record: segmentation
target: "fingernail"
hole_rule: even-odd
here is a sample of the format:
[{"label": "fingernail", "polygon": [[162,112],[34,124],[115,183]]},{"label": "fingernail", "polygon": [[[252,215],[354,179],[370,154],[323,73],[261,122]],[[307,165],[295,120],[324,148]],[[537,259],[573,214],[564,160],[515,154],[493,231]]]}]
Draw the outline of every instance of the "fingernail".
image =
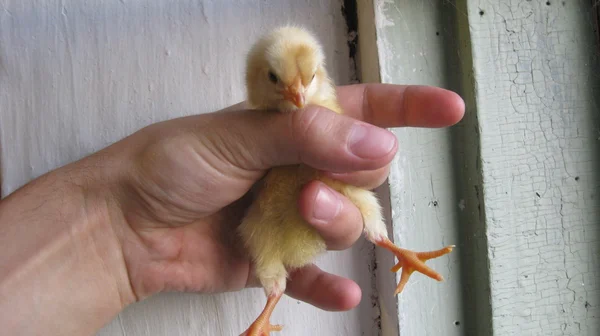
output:
[{"label": "fingernail", "polygon": [[394,134],[386,130],[375,127],[370,127],[360,124],[355,124],[352,129],[349,137],[348,144],[350,151],[357,156],[366,159],[372,159],[379,158],[388,154],[393,148],[396,140]]},{"label": "fingernail", "polygon": [[342,202],[335,194],[332,190],[325,186],[321,186],[315,198],[315,202],[313,210],[313,218],[319,221],[324,222],[328,222],[337,216],[340,211],[342,206]]}]

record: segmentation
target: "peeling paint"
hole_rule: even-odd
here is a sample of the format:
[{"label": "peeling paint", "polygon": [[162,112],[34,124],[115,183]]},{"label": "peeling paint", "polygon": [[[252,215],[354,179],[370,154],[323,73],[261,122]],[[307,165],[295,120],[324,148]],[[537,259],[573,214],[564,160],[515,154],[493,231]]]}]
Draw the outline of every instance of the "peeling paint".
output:
[{"label": "peeling paint", "polygon": [[[587,282],[599,277],[598,250],[600,209],[590,203],[588,195],[598,193],[600,186],[597,178],[599,145],[593,140],[594,130],[600,122],[597,113],[598,83],[590,74],[597,72],[597,65],[588,47],[593,39],[589,26],[577,23],[585,22],[590,8],[581,2],[570,2],[566,7],[557,3],[500,1],[472,1],[469,13],[479,114],[485,214],[490,257],[491,302],[494,334],[510,334],[521,329],[535,333],[595,335],[600,327],[600,318],[596,311],[590,314],[582,303],[591,297],[599,298],[600,288],[598,281]],[[579,178],[594,182],[578,184]],[[485,9],[485,16],[476,11]],[[514,315],[515,310],[525,313]],[[585,234],[585,239],[576,238]]]}]

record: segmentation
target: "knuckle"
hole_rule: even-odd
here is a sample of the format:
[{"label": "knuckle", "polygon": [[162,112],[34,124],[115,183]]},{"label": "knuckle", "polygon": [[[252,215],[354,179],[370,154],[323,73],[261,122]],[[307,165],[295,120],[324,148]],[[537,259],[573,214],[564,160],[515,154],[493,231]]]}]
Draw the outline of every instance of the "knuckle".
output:
[{"label": "knuckle", "polygon": [[334,131],[336,125],[335,124],[334,115],[331,113],[326,113],[326,109],[321,107],[315,107],[306,109],[298,110],[291,114],[292,122],[291,126],[293,138],[300,147],[309,146],[316,140],[323,139],[325,135],[330,134]]},{"label": "knuckle", "polygon": [[294,141],[300,145],[306,141],[309,137],[307,135],[315,126],[317,122],[317,114],[315,110],[309,109],[299,110],[289,114],[291,119],[291,130]]}]

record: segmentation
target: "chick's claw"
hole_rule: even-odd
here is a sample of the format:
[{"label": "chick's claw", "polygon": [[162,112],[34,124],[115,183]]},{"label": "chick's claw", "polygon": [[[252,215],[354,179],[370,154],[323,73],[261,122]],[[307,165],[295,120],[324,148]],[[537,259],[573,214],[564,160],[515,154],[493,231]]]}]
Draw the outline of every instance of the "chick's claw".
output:
[{"label": "chick's claw", "polygon": [[425,262],[430,259],[436,258],[442,256],[451,252],[454,247],[454,245],[447,246],[441,249],[435,251],[421,252],[416,252],[409,250],[400,248],[396,246],[388,239],[384,239],[376,243],[377,245],[389,250],[398,258],[398,262],[395,266],[391,268],[391,272],[397,272],[402,268],[401,278],[394,295],[398,294],[403,290],[411,275],[415,270],[430,277],[438,281],[443,281],[443,277],[437,272],[426,265]]},{"label": "chick's claw", "polygon": [[284,327],[281,325],[271,325],[270,322],[271,315],[274,309],[282,294],[270,294],[268,298],[267,302],[263,311],[250,327],[242,334],[239,336],[269,336],[271,331],[281,331]]}]

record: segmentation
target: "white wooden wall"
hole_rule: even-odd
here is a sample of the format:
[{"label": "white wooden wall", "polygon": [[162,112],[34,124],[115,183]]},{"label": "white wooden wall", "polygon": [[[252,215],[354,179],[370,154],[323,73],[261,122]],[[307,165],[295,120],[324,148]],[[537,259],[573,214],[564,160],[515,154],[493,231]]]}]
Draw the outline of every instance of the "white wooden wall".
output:
[{"label": "white wooden wall", "polygon": [[[50,170],[93,152],[153,122],[175,117],[213,111],[244,100],[243,70],[245,53],[254,39],[269,28],[289,22],[307,25],[316,31],[325,46],[330,70],[337,83],[348,83],[352,75],[347,44],[346,26],[341,10],[341,0],[307,1],[267,1],[117,0],[108,1],[76,0],[0,0],[0,134],[2,173],[2,195],[7,195],[26,182]],[[132,306],[99,333],[104,336],[203,335],[239,335],[262,310],[265,299],[260,289],[218,295],[164,294]],[[375,335],[377,326],[371,297],[372,279],[370,270],[373,250],[371,245],[361,243],[350,251],[331,253],[319,260],[319,265],[329,271],[355,279],[364,290],[361,305],[350,312],[337,313],[325,312],[287,297],[282,300],[274,314],[273,322],[285,324],[284,335]]]}]

